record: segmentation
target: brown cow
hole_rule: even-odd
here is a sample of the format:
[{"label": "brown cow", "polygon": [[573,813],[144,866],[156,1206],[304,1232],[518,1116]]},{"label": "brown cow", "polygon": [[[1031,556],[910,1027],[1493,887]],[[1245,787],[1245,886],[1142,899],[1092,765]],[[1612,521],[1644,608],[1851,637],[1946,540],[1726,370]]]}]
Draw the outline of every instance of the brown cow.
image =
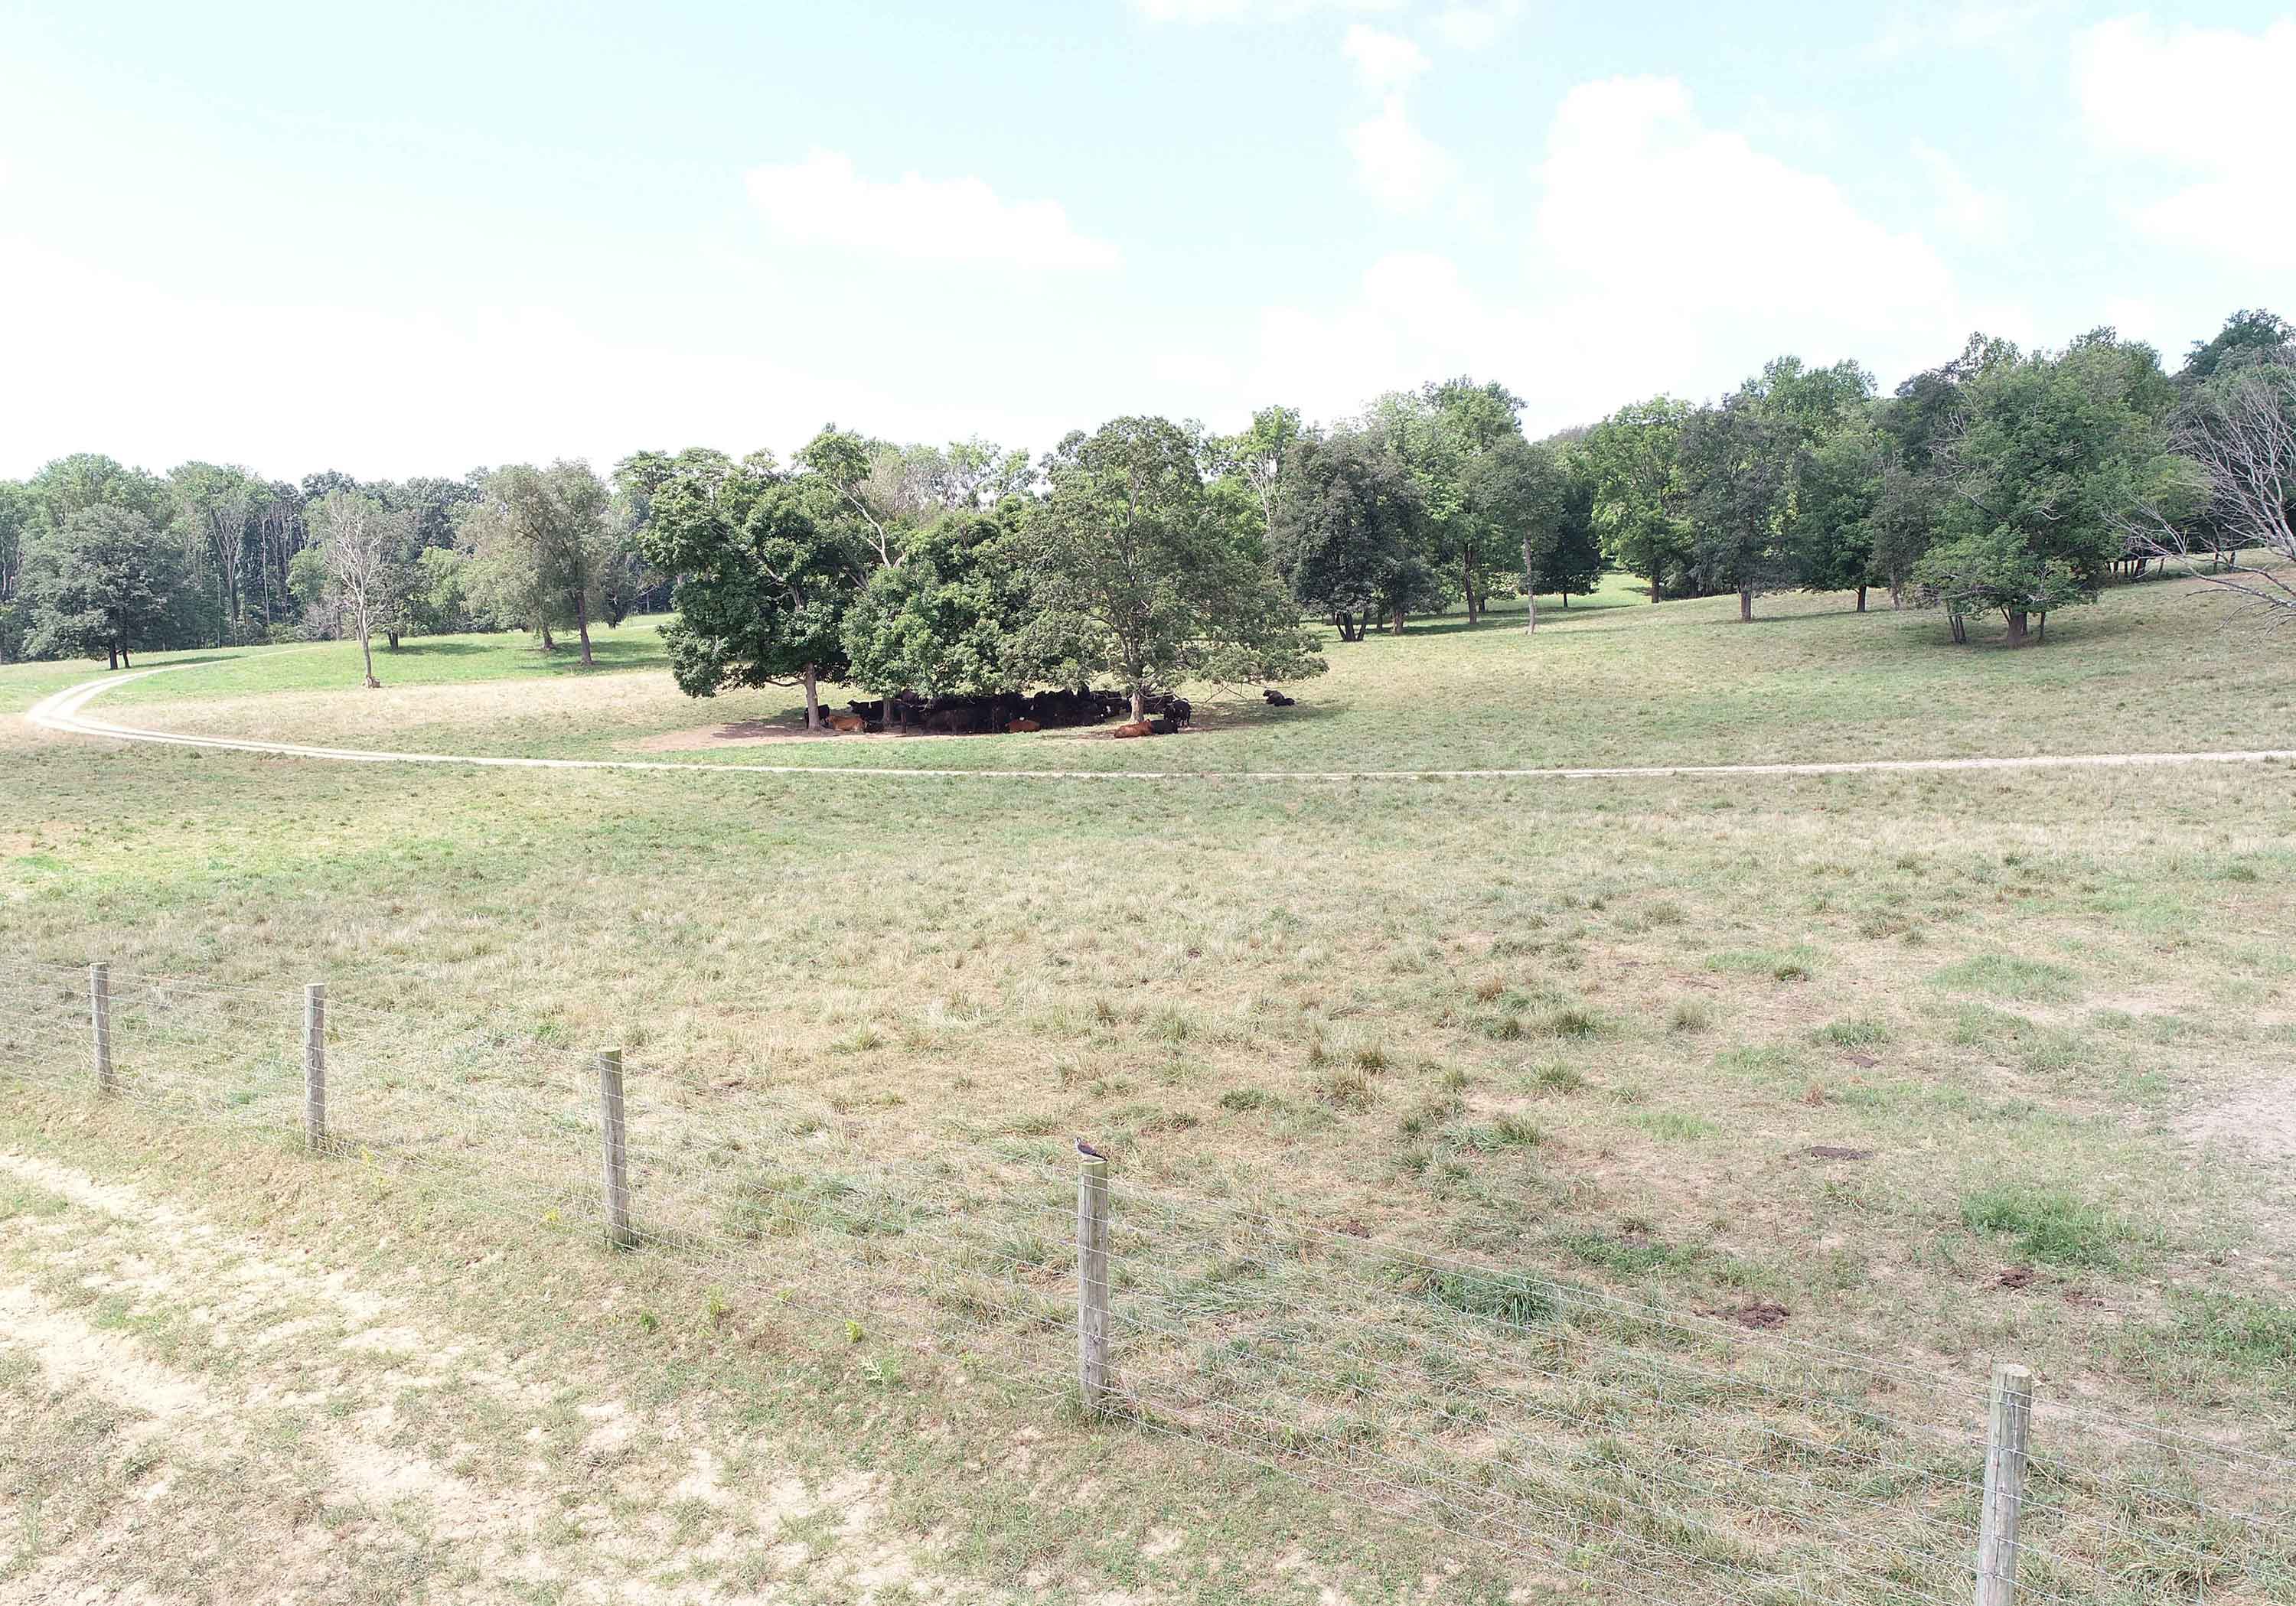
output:
[{"label": "brown cow", "polygon": [[832,715],[827,723],[833,731],[843,733],[857,733],[864,732],[867,723],[859,714]]},{"label": "brown cow", "polygon": [[1036,732],[1042,729],[1041,724],[1036,719],[1025,717],[1020,717],[1010,720],[1004,727],[1009,733],[1021,733]]},{"label": "brown cow", "polygon": [[1145,719],[1120,725],[1114,729],[1113,736],[1118,739],[1146,737],[1153,733],[1151,723]]}]

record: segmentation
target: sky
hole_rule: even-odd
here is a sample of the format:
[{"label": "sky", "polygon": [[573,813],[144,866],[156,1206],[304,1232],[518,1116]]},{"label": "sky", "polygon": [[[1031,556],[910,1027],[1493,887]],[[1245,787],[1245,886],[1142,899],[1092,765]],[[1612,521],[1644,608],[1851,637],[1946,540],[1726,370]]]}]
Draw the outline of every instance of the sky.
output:
[{"label": "sky", "polygon": [[1716,397],[1779,354],[1862,362],[1884,387],[1952,356],[1973,329],[2051,346],[2105,323],[2177,359],[2242,307],[2296,313],[2296,191],[2284,115],[2296,72],[2296,9],[2226,0],[2151,12],[2060,0],[1933,0],[1919,6],[1523,0],[1050,0],[1042,4],[0,4],[0,478],[86,449],[160,471],[187,459],[241,463],[277,479],[337,468],[367,479],[695,446],[788,453],[829,421],[904,441],[977,437],[1035,451],[1120,414],[1160,413],[1230,430],[1271,401],[1338,420],[1384,390],[1462,373],[1513,389],[1536,436],[1658,393]]}]

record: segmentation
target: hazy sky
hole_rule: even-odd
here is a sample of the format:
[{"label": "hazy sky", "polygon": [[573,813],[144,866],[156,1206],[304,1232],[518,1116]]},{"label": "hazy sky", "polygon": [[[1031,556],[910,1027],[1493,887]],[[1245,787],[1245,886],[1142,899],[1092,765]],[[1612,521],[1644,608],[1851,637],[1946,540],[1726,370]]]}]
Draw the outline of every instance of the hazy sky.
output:
[{"label": "hazy sky", "polygon": [[1271,399],[1332,417],[1384,389],[1462,372],[1509,383],[1536,433],[1657,391],[1716,395],[1776,353],[1865,361],[1886,385],[1952,354],[1972,327],[2052,345],[2105,321],[2177,356],[2244,305],[2296,314],[2296,191],[2284,118],[2296,72],[2296,12],[2228,1],[2152,13],[2068,4],[1777,4],[1119,0],[1036,4],[0,4],[0,476],[86,449],[159,469],[196,456],[292,478],[327,466],[375,477],[694,444],[786,451],[827,420],[905,439],[976,435],[1034,449],[1122,412],[1159,412],[1230,427]]}]

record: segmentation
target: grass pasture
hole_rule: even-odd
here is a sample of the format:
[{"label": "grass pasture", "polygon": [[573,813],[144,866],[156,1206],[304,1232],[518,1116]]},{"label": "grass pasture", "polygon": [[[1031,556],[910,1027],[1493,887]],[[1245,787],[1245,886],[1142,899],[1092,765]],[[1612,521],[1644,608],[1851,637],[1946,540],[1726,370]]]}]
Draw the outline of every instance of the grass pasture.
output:
[{"label": "grass pasture", "polygon": [[[0,1585],[26,1597],[94,1553],[191,1599],[362,1576],[373,1598],[580,1599],[577,1579],[612,1577],[631,1598],[1259,1600],[1954,1599],[1988,1368],[2019,1358],[2040,1379],[2038,1584],[2069,1599],[2265,1601],[2292,1587],[2287,1458],[2296,1455],[2296,766],[1728,778],[1048,783],[1008,777],[788,777],[338,765],[45,735],[1,727],[1,1074],[0,1235],[14,1290],[0,1354],[0,1481],[15,1501]],[[1935,617],[1851,614],[1841,598],[1765,598],[1763,624],[1726,623],[1735,601],[1544,610],[1538,635],[1439,622],[1345,646],[1291,711],[1218,702],[1193,735],[1116,747],[1077,735],[644,747],[712,718],[788,720],[788,695],[679,699],[641,621],[607,636],[589,675],[505,637],[410,646],[360,691],[343,647],[238,654],[124,684],[89,712],[160,727],[387,749],[983,768],[1376,769],[2275,748],[2296,736],[2296,668],[2194,585],[2155,581],[2054,620],[2042,650],[1950,649]],[[1111,1424],[1040,1396],[1066,1369],[1070,1136],[1114,1156],[1119,1362],[1139,1412]],[[646,1250],[616,1257],[591,1243],[584,1050],[627,1046]],[[348,1151],[314,1165],[262,1131],[294,1118],[295,989],[327,979]],[[74,968],[101,957],[121,973],[120,1051],[137,1097],[109,1108],[64,1086],[85,1066]],[[8,709],[98,670],[0,668]],[[2128,1430],[2164,1422],[2196,1441],[2185,1456]],[[204,1554],[181,1538],[218,1526],[241,1542]]]}]

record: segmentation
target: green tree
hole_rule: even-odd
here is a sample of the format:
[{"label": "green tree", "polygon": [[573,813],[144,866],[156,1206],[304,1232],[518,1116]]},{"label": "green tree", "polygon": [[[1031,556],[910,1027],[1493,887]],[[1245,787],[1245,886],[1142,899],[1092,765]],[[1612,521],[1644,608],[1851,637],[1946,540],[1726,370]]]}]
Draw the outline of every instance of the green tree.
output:
[{"label": "green tree", "polygon": [[1865,612],[1875,561],[1873,520],[1882,481],[1884,456],[1882,440],[1868,426],[1860,422],[1849,424],[1805,450],[1797,460],[1792,511],[1788,536],[1792,549],[1792,565],[1803,589],[1820,592],[1855,590],[1857,610]]},{"label": "green tree", "polygon": [[1344,642],[1360,641],[1372,622],[1421,606],[1436,594],[1426,559],[1425,512],[1419,482],[1381,432],[1357,430],[1297,438],[1290,448],[1267,541],[1274,565],[1300,607],[1332,619]]},{"label": "green tree", "polygon": [[184,569],[180,544],[136,509],[98,504],[74,509],[42,542],[26,584],[29,624],[26,646],[29,656],[89,656],[103,651],[114,669],[130,664],[130,651],[164,642],[176,593],[184,582]]},{"label": "green tree", "polygon": [[0,664],[20,655],[25,610],[20,599],[26,558],[29,551],[36,504],[29,488],[18,481],[0,481]]},{"label": "green tree", "polygon": [[1541,584],[1559,596],[1566,610],[1570,594],[1592,594],[1608,567],[1594,514],[1594,474],[1583,444],[1576,439],[1544,442],[1554,452],[1562,475],[1562,495],[1555,545],[1546,555]]},{"label": "green tree", "polygon": [[2096,597],[2113,562],[2124,554],[2126,528],[2167,445],[2166,412],[2173,393],[2152,349],[2098,330],[2054,356],[2046,353],[1993,365],[1968,382],[1964,425],[1945,452],[1951,493],[1945,504],[1943,542],[1915,567],[1923,601],[1966,613],[1990,607],[2004,614],[2010,646],[2026,645],[2031,616]]},{"label": "green tree", "polygon": [[1019,678],[1011,662],[1010,640],[1019,623],[1024,595],[1012,560],[1012,531],[993,513],[950,512],[922,526],[905,539],[898,563],[872,573],[847,610],[840,632],[849,668],[843,679],[883,698],[911,690],[927,696],[979,696],[1014,688]]},{"label": "green tree", "polygon": [[463,506],[457,518],[457,537],[471,559],[465,578],[471,594],[499,618],[523,624],[538,634],[546,651],[554,647],[552,627],[572,623],[578,634],[582,663],[594,663],[588,622],[606,611],[605,586],[628,537],[607,518],[611,493],[586,463],[561,460],[544,469],[515,464],[487,474],[478,496]]},{"label": "green tree", "polygon": [[[1478,517],[1470,499],[1470,483],[1481,459],[1510,439],[1520,441],[1520,399],[1500,384],[1461,377],[1422,386],[1417,391],[1389,393],[1374,401],[1366,415],[1365,425],[1383,434],[1419,485],[1427,566],[1438,582],[1438,604],[1464,601],[1470,623],[1480,619],[1489,597],[1513,590],[1520,566],[1519,534]],[[1391,622],[1399,630],[1404,619],[1398,614]]]},{"label": "green tree", "polygon": [[1892,609],[1902,608],[1905,590],[1918,563],[1934,542],[1946,489],[1942,474],[1915,471],[1885,448],[1866,520],[1874,573],[1890,587]]},{"label": "green tree", "polygon": [[1127,417],[1108,423],[1090,436],[1072,435],[1047,459],[1049,491],[1024,521],[1018,543],[1034,611],[1019,644],[1031,660],[1085,673],[1102,668],[1121,676],[1138,718],[1149,691],[1172,688],[1190,676],[1227,681],[1300,677],[1327,668],[1299,626],[1295,604],[1269,568],[1265,553],[1237,527],[1233,504],[1209,493],[1189,434],[1165,419]]},{"label": "green tree", "polygon": [[177,466],[168,477],[177,523],[187,543],[187,556],[205,570],[213,586],[212,608],[223,640],[233,643],[246,640],[248,633],[248,574],[259,557],[253,543],[255,513],[267,496],[267,486],[242,468],[193,462]]},{"label": "green tree", "polygon": [[1688,404],[1664,396],[1621,408],[1590,431],[1584,445],[1593,477],[1593,512],[1610,563],[1624,571],[1647,577],[1652,602],[1661,601],[1666,579],[1687,576],[1694,559],[1692,531],[1683,512],[1684,492],[1679,450],[1681,433],[1693,411]]},{"label": "green tree", "polygon": [[690,697],[708,697],[728,688],[799,684],[805,691],[808,728],[820,729],[819,681],[843,678],[849,669],[841,627],[870,557],[816,487],[776,472],[770,455],[761,454],[736,463],[714,452],[683,453],[652,479],[650,517],[637,537],[646,559],[676,579],[673,618],[660,632],[677,685]]},{"label": "green tree", "polygon": [[1213,443],[1223,471],[1234,475],[1249,488],[1259,507],[1261,529],[1273,528],[1283,478],[1292,447],[1310,433],[1300,409],[1275,404],[1254,411],[1247,430]]},{"label": "green tree", "polygon": [[1477,544],[1493,551],[1505,545],[1519,557],[1527,606],[1526,632],[1535,631],[1538,619],[1537,595],[1552,585],[1555,560],[1564,535],[1568,500],[1567,478],[1561,460],[1551,447],[1530,445],[1518,432],[1500,436],[1468,463],[1465,479],[1465,512],[1480,529]]},{"label": "green tree", "polygon": [[1742,622],[1751,622],[1755,596],[1792,581],[1794,557],[1785,533],[1798,435],[1792,424],[1765,411],[1759,393],[1750,387],[1691,415],[1680,431],[1679,450],[1685,499],[1692,518],[1693,565],[1702,585],[1711,590],[1735,590]]},{"label": "green tree", "polygon": [[2206,342],[2194,342],[2176,378],[2178,385],[2190,390],[2223,373],[2234,373],[2260,362],[2284,364],[2296,362],[2296,326],[2269,311],[2243,309],[2232,314],[2218,334]]}]

